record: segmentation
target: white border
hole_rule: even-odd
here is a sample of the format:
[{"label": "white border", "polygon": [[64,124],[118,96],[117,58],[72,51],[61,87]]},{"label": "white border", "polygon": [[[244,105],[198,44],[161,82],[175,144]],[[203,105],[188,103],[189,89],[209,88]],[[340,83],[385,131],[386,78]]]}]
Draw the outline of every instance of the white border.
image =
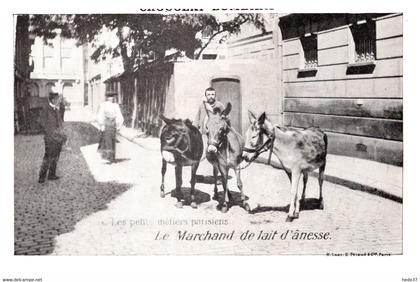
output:
[{"label": "white border", "polygon": [[[400,281],[404,278],[416,277],[420,280],[419,262],[419,224],[420,188],[414,177],[420,173],[417,171],[419,138],[416,112],[420,94],[416,84],[418,80],[419,48],[418,31],[420,14],[416,13],[415,4],[401,1],[368,1],[364,0],[340,1],[252,1],[246,0],[239,3],[217,0],[205,3],[196,1],[170,2],[156,1],[142,2],[133,0],[97,1],[76,0],[68,1],[15,1],[1,2],[1,34],[3,41],[1,45],[1,103],[0,107],[1,141],[0,231],[0,279],[9,277],[32,278],[42,277],[44,281],[155,281],[159,278],[180,281],[217,281],[221,280],[278,281],[283,278],[295,281]],[[140,8],[211,8],[234,7],[276,8],[276,12],[282,13],[287,12],[404,12],[404,208],[404,255],[388,257],[360,257],[334,258],[323,256],[222,256],[213,257],[145,256],[93,257],[13,256],[13,48],[13,13],[127,13],[140,12]]]}]

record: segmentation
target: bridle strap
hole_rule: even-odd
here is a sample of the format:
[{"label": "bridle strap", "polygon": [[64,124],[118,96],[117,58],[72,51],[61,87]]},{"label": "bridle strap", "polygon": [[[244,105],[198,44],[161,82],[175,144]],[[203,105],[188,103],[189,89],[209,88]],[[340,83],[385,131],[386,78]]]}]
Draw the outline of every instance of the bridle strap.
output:
[{"label": "bridle strap", "polygon": [[267,164],[271,165],[271,159],[273,151],[275,139],[275,126],[271,134],[269,133],[265,130],[268,137],[267,141],[259,147],[255,149],[243,147],[243,151],[251,153],[255,153],[254,157],[248,162],[250,163],[254,161],[254,160],[258,158],[259,155],[269,150],[269,156]]},{"label": "bridle strap", "polygon": [[272,141],[270,145],[270,149],[269,156],[267,164],[271,165],[271,159],[273,151],[275,139],[275,128],[274,126],[272,135],[271,137]]},{"label": "bridle strap", "polygon": [[[203,101],[203,105],[206,112],[207,117],[207,121],[208,123],[208,119],[210,118],[209,112],[207,108],[206,103],[207,102]],[[206,129],[207,132],[207,125],[205,124],[204,123],[205,120],[204,120],[202,125],[203,127],[202,131],[203,133]]]},{"label": "bridle strap", "polygon": [[178,148],[178,146],[184,136],[188,139],[189,139],[189,135],[184,132],[181,132],[180,136],[179,136],[177,141],[176,142],[174,146],[168,146],[167,145],[166,150],[171,151],[175,151],[182,155],[184,157],[185,157],[185,153],[189,150],[188,141],[186,148],[182,150]]},{"label": "bridle strap", "polygon": [[256,153],[260,154],[268,150],[266,147],[271,141],[272,143],[271,138],[268,138],[266,142],[261,145],[257,148],[249,148],[245,147],[244,146],[243,151],[250,153]]}]

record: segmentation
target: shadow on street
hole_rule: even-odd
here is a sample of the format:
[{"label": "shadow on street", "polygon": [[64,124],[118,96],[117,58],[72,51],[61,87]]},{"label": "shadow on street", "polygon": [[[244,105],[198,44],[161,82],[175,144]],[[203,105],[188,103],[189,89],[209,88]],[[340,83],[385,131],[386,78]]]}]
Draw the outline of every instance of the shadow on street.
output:
[{"label": "shadow on street", "polygon": [[99,139],[99,130],[90,124],[81,122],[65,122],[65,130],[68,136],[68,145],[72,151],[62,151],[58,165],[58,174],[61,179],[54,181],[48,181],[43,184],[37,183],[38,175],[44,152],[44,143],[42,135],[15,135],[15,189],[14,196],[15,208],[14,212],[15,222],[14,232],[15,242],[15,255],[44,255],[52,253],[54,249],[54,238],[58,235],[72,231],[77,223],[82,219],[98,211],[107,209],[107,204],[133,186],[128,184],[112,182],[97,182],[92,176],[81,152],[80,147],[97,143]]}]

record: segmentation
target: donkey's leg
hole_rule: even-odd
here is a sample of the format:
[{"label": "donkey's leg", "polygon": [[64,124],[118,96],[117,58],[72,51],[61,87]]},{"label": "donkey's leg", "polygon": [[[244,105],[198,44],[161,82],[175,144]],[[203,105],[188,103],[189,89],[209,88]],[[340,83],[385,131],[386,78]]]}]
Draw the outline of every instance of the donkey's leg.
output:
[{"label": "donkey's leg", "polygon": [[300,206],[302,206],[302,209],[305,203],[306,194],[306,190],[308,178],[308,174],[307,172],[303,172],[303,187],[302,194],[298,193],[298,195],[302,195],[301,198],[300,202]]},{"label": "donkey's leg", "polygon": [[196,178],[196,174],[199,164],[199,162],[195,162],[197,163],[193,163],[191,169],[191,182],[190,180],[191,186],[191,204],[190,204],[192,208],[197,208],[197,204],[195,198],[195,190]]},{"label": "donkey's leg", "polygon": [[288,215],[286,219],[287,223],[292,221],[299,216],[299,210],[296,214],[296,204],[298,188],[299,180],[301,175],[301,171],[298,169],[292,171],[292,176],[291,193],[289,210]]},{"label": "donkey's leg", "polygon": [[226,167],[220,166],[219,165],[219,169],[222,179],[222,184],[224,191],[224,196],[222,200],[221,207],[221,212],[225,213],[228,211],[227,200],[229,196],[228,193],[229,193],[227,183],[228,179],[227,178],[228,172]]},{"label": "donkey's leg", "polygon": [[181,189],[182,183],[182,165],[178,164],[177,163],[175,167],[176,185],[176,196],[177,200],[176,207],[181,208],[182,208],[182,199],[183,197]]},{"label": "donkey's leg", "polygon": [[241,170],[237,168],[235,170],[235,174],[236,176],[238,189],[240,190],[241,196],[242,205],[244,209],[248,212],[250,212],[250,207],[246,200],[246,197],[243,192],[243,184],[241,178]]},{"label": "donkey's leg", "polygon": [[213,199],[216,200],[218,199],[218,193],[217,182],[218,168],[215,166],[213,166],[213,170],[214,184],[214,192]]},{"label": "donkey's leg", "polygon": [[164,180],[167,168],[167,164],[166,160],[162,158],[162,162],[161,173],[162,176],[161,180],[160,195],[163,199],[165,196],[165,191]]},{"label": "donkey's leg", "polygon": [[324,176],[324,173],[326,164],[324,161],[324,163],[319,169],[319,175],[318,179],[319,185],[319,207],[320,209],[324,209],[324,205],[322,192],[322,188]]},{"label": "donkey's leg", "polygon": [[308,178],[308,174],[307,172],[303,172],[303,185],[302,196],[302,200],[306,199],[305,198],[306,189],[307,185]]},{"label": "donkey's leg", "polygon": [[[227,187],[227,192],[229,204],[232,206],[234,203],[234,199],[231,193],[231,192]],[[226,184],[228,188],[229,171],[231,169],[227,168],[226,177]]]},{"label": "donkey's leg", "polygon": [[302,171],[304,182],[303,186],[299,186],[298,184],[297,192],[295,198],[295,210],[293,216],[295,218],[299,218],[299,214],[301,206],[301,205],[303,206],[305,190],[306,190],[306,183],[308,179],[308,173]]}]

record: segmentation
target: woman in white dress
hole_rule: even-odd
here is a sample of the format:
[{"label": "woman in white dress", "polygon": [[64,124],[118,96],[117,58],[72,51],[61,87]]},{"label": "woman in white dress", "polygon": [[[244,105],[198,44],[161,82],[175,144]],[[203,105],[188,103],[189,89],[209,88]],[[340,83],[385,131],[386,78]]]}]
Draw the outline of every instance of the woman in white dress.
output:
[{"label": "woman in white dress", "polygon": [[118,130],[122,127],[124,121],[121,112],[119,105],[115,101],[117,93],[113,92],[106,92],[106,101],[101,104],[98,113],[97,120],[99,124],[101,132],[101,136],[98,148],[98,151],[101,153],[102,157],[112,163],[115,161],[116,147],[116,134]]}]

